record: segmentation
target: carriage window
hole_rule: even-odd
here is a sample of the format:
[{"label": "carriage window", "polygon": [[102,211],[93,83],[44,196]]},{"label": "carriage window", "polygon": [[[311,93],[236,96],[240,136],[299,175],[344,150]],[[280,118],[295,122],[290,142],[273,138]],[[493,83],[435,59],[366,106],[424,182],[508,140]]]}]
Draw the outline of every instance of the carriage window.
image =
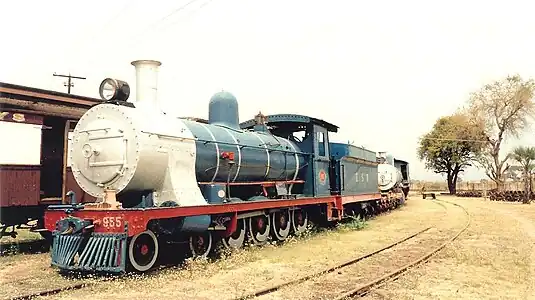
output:
[{"label": "carriage window", "polygon": [[3,140],[2,147],[0,147],[0,164],[29,165],[40,165],[41,161],[41,142],[42,126],[31,124],[0,121],[0,135]]},{"label": "carriage window", "polygon": [[318,136],[317,140],[318,146],[318,155],[321,156],[325,156],[325,148],[324,137],[324,133],[322,132],[318,132]]}]

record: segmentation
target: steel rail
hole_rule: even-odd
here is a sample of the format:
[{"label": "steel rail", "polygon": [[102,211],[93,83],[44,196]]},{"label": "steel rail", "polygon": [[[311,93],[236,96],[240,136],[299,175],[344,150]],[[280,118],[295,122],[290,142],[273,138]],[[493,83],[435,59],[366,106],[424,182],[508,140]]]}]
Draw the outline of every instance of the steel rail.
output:
[{"label": "steel rail", "polygon": [[41,296],[47,296],[60,293],[64,291],[81,289],[89,285],[91,285],[91,283],[79,283],[77,284],[71,285],[54,289],[51,289],[34,293],[21,296],[14,297],[9,299],[13,300],[26,300]]},{"label": "steel rail", "polygon": [[429,230],[434,227],[428,227],[397,241],[381,248],[360,256],[328,268],[321,271],[317,272],[289,281],[266,288],[258,290],[252,293],[237,298],[233,298],[233,300],[242,300],[267,294],[272,293],[286,286],[300,283],[308,280],[312,278],[327,274],[339,269],[356,263],[377,254],[387,250],[398,245],[423,233]]},{"label": "steel rail", "polygon": [[381,277],[371,281],[345,293],[333,299],[334,300],[339,300],[351,298],[357,296],[363,296],[374,287],[387,282],[387,281],[395,279],[399,277],[405,273],[410,268],[418,265],[423,262],[427,261],[430,257],[437,253],[459,237],[471,224],[471,216],[467,209],[460,204],[444,200],[439,200],[437,199],[433,201],[439,201],[451,204],[460,207],[464,211],[467,216],[467,222],[464,227],[460,230],[452,237],[442,244],[436,248],[422,256],[418,259],[407,264],[402,267],[395,270]]}]

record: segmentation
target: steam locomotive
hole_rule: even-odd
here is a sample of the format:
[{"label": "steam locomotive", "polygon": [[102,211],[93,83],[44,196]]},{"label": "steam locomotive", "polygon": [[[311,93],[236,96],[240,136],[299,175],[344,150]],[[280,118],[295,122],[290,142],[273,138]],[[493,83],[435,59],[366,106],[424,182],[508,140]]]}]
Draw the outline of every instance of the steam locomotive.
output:
[{"label": "steam locomotive", "polygon": [[337,222],[350,215],[380,212],[392,208],[405,201],[409,191],[409,171],[407,162],[395,159],[388,155],[342,143],[329,142],[329,133],[338,131],[338,127],[326,121],[303,115],[285,114],[265,116],[260,113],[253,119],[239,124],[237,99],[230,93],[224,91],[214,94],[209,103],[209,117],[207,122],[189,120],[161,112],[156,94],[158,69],[162,63],[150,60],[132,61],[136,69],[136,101],[127,101],[131,90],[126,82],[108,78],[100,84],[100,94],[104,102],[94,106],[81,117],[75,128],[69,154],[74,177],[84,191],[98,199],[96,203],[78,204],[75,193],[69,192],[72,204],[50,206],[45,214],[45,227],[53,233],[52,264],[64,270],[123,272],[129,269],[140,272],[148,271],[157,263],[162,243],[184,243],[190,255],[203,257],[212,252],[219,243],[228,248],[242,247],[245,242],[261,245],[272,239],[283,241],[291,234],[299,235],[306,231],[310,223]]}]

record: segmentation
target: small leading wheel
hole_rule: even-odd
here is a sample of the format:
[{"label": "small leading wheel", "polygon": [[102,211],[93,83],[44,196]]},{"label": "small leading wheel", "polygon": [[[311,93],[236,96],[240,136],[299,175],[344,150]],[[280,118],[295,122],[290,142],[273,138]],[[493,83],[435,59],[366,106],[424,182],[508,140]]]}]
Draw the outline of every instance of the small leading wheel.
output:
[{"label": "small leading wheel", "polygon": [[272,231],[274,236],[277,240],[281,241],[285,240],[288,236],[290,232],[291,226],[291,222],[290,215],[288,210],[285,210],[272,213],[270,215],[272,219],[271,221],[272,225]]},{"label": "small leading wheel", "polygon": [[249,224],[248,229],[251,242],[256,245],[261,245],[265,244],[268,240],[269,235],[270,231],[270,217],[263,215],[259,216],[251,217],[249,219]]},{"label": "small leading wheel", "polygon": [[152,231],[148,230],[135,235],[131,240],[128,249],[128,258],[131,265],[136,271],[143,272],[148,270],[153,267],[158,257],[159,249],[158,241],[155,235]]},{"label": "small leading wheel", "polygon": [[189,246],[191,253],[194,258],[199,258],[199,257],[203,258],[207,257],[210,252],[212,248],[212,236],[211,232],[207,232],[198,235],[194,235],[190,236],[189,242]]},{"label": "small leading wheel", "polygon": [[295,235],[300,235],[306,232],[307,231],[308,221],[308,217],[307,212],[301,209],[296,209],[298,210],[293,210],[291,214],[292,220],[292,229]]},{"label": "small leading wheel", "polygon": [[245,219],[238,219],[237,222],[237,228],[236,230],[231,236],[225,237],[222,240],[223,245],[228,249],[236,249],[242,247],[244,243],[246,234],[246,226]]}]

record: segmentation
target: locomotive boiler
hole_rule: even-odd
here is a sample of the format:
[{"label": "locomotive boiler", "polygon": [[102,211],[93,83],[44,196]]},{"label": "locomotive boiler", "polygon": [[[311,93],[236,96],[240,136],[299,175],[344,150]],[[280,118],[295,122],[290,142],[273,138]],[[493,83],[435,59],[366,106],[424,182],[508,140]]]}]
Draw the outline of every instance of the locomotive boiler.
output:
[{"label": "locomotive boiler", "polygon": [[379,188],[382,192],[386,192],[390,190],[399,186],[403,180],[402,175],[400,170],[394,166],[394,162],[392,157],[387,155],[383,152],[378,152],[378,182]]},{"label": "locomotive boiler", "polygon": [[408,163],[404,161],[395,159],[390,155],[388,155],[384,152],[379,152],[377,158],[378,166],[377,170],[378,174],[378,185],[381,192],[385,193],[389,191],[397,190],[401,189],[407,198],[409,190]]},{"label": "locomotive boiler", "polygon": [[240,183],[299,179],[305,168],[305,155],[294,142],[261,130],[250,132],[241,130],[239,126],[237,99],[231,94],[223,91],[214,95],[209,104],[209,124],[185,120],[159,111],[156,90],[159,62],[143,60],[132,62],[136,69],[138,80],[135,107],[125,99],[129,93],[129,87],[124,82],[112,79],[105,79],[101,85],[101,96],[105,99],[118,98],[115,103],[101,104],[89,109],[78,122],[74,131],[72,147],[70,153],[74,176],[81,188],[92,196],[103,198],[107,191],[114,191],[123,207],[136,207],[144,197],[151,206],[160,206],[163,199],[174,206],[205,205],[209,203],[220,203],[226,200],[247,200],[261,195],[259,188],[239,189],[235,195],[230,195],[229,183]]}]

